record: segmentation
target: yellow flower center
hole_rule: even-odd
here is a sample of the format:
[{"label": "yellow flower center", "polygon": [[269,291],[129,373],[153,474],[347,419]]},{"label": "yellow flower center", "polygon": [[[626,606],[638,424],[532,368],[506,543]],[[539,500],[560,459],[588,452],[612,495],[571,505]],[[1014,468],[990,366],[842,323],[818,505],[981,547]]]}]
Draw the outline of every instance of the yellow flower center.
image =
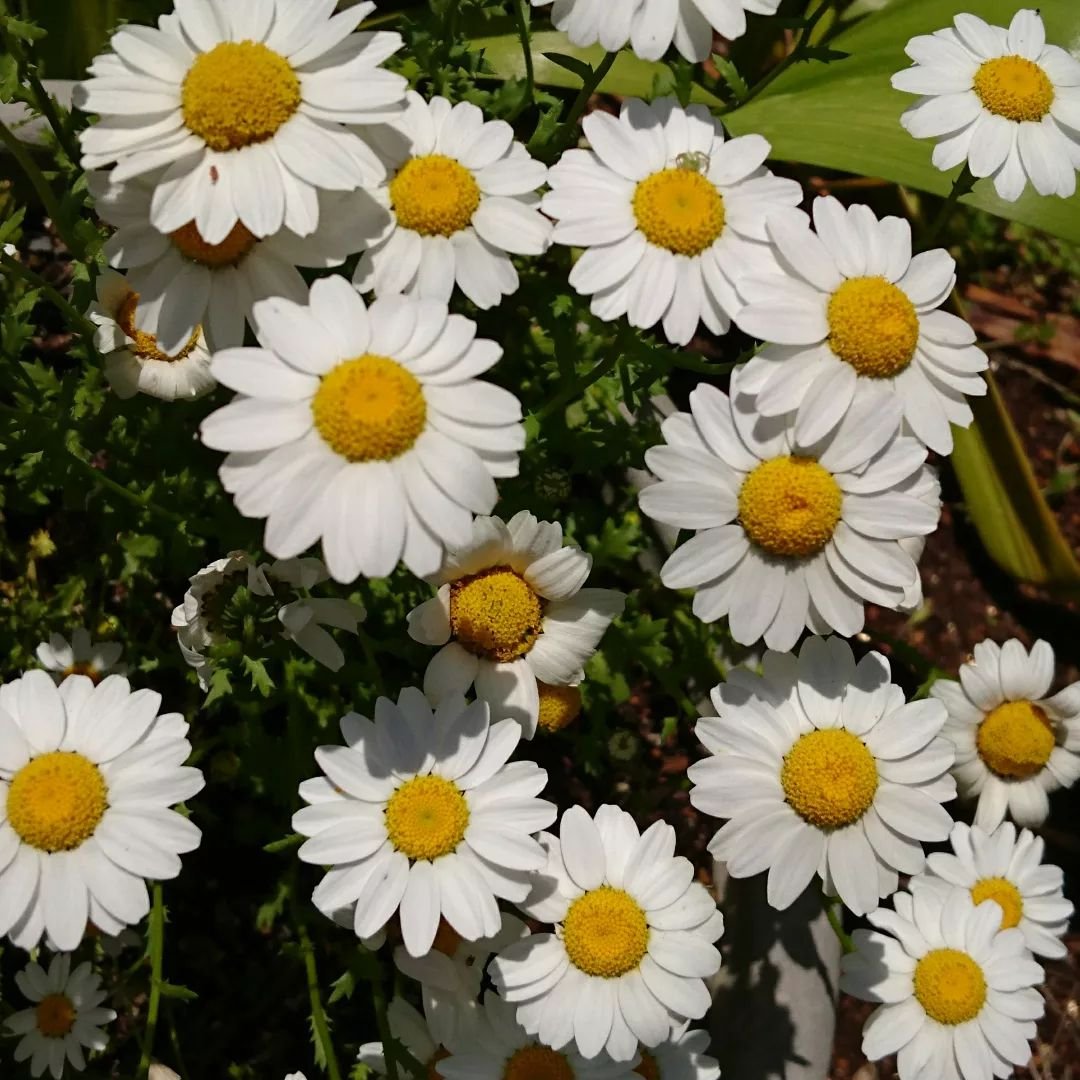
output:
[{"label": "yellow flower center", "polygon": [[806,557],[821,551],[831,538],[841,517],[842,493],[831,473],[813,459],[790,456],[763,461],[744,480],[738,496],[739,518],[750,540],[769,553],[777,556]]},{"label": "yellow flower center", "polygon": [[1033,776],[1045,766],[1055,746],[1055,735],[1049,719],[1041,708],[1026,700],[1004,703],[991,711],[979,725],[976,736],[976,745],[981,758],[990,770],[1002,777],[1013,779],[1023,779]]},{"label": "yellow flower center", "polygon": [[829,345],[835,355],[853,367],[859,375],[878,378],[890,378],[902,372],[911,362],[919,337],[919,320],[913,304],[902,290],[882,277],[863,277],[846,280],[833,293],[828,303]]},{"label": "yellow flower center", "polygon": [[542,631],[542,606],[539,597],[521,576],[507,566],[496,566],[451,583],[450,624],[455,637],[468,651],[501,662],[509,662],[529,652]]},{"label": "yellow flower center", "polygon": [[633,1071],[647,1080],[662,1080],[660,1069],[655,1057],[645,1049],[639,1049],[641,1060],[639,1064]]},{"label": "yellow flower center", "polygon": [[507,1061],[502,1076],[502,1080],[575,1080],[575,1074],[564,1054],[545,1046],[534,1044],[518,1048]]},{"label": "yellow flower center", "polygon": [[61,678],[64,679],[72,675],[83,675],[89,677],[95,684],[101,681],[102,676],[94,667],[91,663],[86,661],[71,664],[62,671]]},{"label": "yellow flower center", "polygon": [[216,244],[209,244],[203,239],[196,226],[195,221],[191,221],[170,233],[169,238],[182,255],[188,259],[211,268],[236,265],[248,254],[257,243],[257,239],[243,224],[238,221],[223,240]]},{"label": "yellow flower center", "polygon": [[[176,354],[169,355],[159,349],[155,335],[139,329],[135,323],[135,314],[139,299],[139,293],[129,292],[117,311],[116,318],[117,325],[133,343],[130,347],[138,358],[170,362],[185,359],[197,345],[202,327],[196,327],[189,340]],[[64,674],[78,673],[89,675],[97,681],[97,676],[89,668],[89,664],[73,665]]]},{"label": "yellow flower center", "polygon": [[633,208],[638,227],[650,243],[678,254],[695,257],[709,248],[722,234],[725,224],[725,210],[723,198],[713,183],[694,169],[676,167],[655,173],[638,183],[633,198]]},{"label": "yellow flower center", "polygon": [[468,226],[480,202],[481,192],[472,172],[456,161],[443,155],[434,154],[410,159],[399,171],[389,184],[391,203],[400,226],[426,236],[451,236]]},{"label": "yellow flower center", "polygon": [[637,968],[647,951],[649,934],[645,913],[634,899],[625,891],[606,885],[585,893],[571,904],[563,924],[563,941],[570,961],[579,969],[589,975],[610,978],[617,977]]},{"label": "yellow flower center", "polygon": [[1017,54],[986,60],[974,75],[973,87],[983,106],[990,112],[1015,122],[1028,121],[1040,121],[1049,112],[1055,96],[1053,83],[1042,68],[1034,62]]},{"label": "yellow flower center", "polygon": [[942,1024],[957,1025],[975,1018],[985,1002],[987,990],[985,978],[979,965],[965,953],[951,948],[941,948],[930,951],[917,963],[914,974],[914,995],[929,1017]]},{"label": "yellow flower center", "polygon": [[424,429],[426,420],[426,402],[419,381],[400,364],[386,357],[365,354],[358,358],[343,361],[324,376],[312,402],[315,426],[326,442],[333,450],[350,461],[392,460],[411,448]]},{"label": "yellow flower center", "polygon": [[437,951],[450,958],[454,957],[463,940],[461,936],[444,918],[440,919],[432,946],[432,950]]},{"label": "yellow flower center", "polygon": [[400,786],[389,799],[385,811],[385,820],[388,836],[395,848],[414,860],[432,860],[453,852],[462,840],[469,822],[469,808],[462,793],[452,782],[434,775],[413,777]]},{"label": "yellow flower center", "polygon": [[45,852],[67,851],[77,848],[93,835],[107,808],[107,788],[99,768],[79,753],[55,751],[34,758],[14,774],[7,796],[7,815],[12,828],[26,844]]},{"label": "yellow flower center", "polygon": [[780,778],[787,802],[804,820],[820,829],[831,829],[846,826],[860,819],[872,803],[878,784],[878,774],[874,757],[859,738],[843,728],[812,731],[799,739],[784,758]]},{"label": "yellow flower center", "polygon": [[552,685],[538,681],[539,703],[538,726],[549,734],[563,729],[573,722],[580,714],[582,706],[582,696],[579,688],[575,686]]},{"label": "yellow flower center", "polygon": [[233,150],[270,139],[295,113],[301,102],[301,83],[286,59],[263,44],[249,41],[223,42],[197,57],[186,74],[181,89],[181,109],[186,127],[217,151]]},{"label": "yellow flower center", "polygon": [[45,996],[35,1007],[35,1018],[36,1026],[40,1034],[48,1038],[63,1038],[72,1030],[76,1017],[76,1011],[72,1003],[66,995],[58,993]]},{"label": "yellow flower center", "polygon": [[1023,900],[1018,888],[1010,881],[1001,877],[992,877],[979,880],[971,889],[972,900],[977,905],[986,900],[992,900],[998,903],[1003,913],[1001,929],[1013,928],[1019,924],[1023,911]]}]

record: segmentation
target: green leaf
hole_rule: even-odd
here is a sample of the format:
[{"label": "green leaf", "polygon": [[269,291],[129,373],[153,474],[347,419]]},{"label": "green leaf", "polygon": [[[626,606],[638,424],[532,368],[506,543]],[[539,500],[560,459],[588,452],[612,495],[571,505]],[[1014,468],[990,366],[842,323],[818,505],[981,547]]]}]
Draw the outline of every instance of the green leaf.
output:
[{"label": "green leaf", "polygon": [[267,671],[263,660],[244,655],[242,662],[245,672],[249,675],[251,682],[251,687],[264,697],[269,697],[275,685],[273,680]]},{"label": "green leaf", "polygon": [[592,68],[585,62],[572,56],[554,52],[545,52],[544,57],[559,67],[563,68],[575,75],[578,79],[584,82],[592,75]]},{"label": "green leaf", "polygon": [[46,30],[32,23],[8,16],[3,17],[4,29],[18,39],[29,42],[42,38],[46,35]]},{"label": "green leaf", "polygon": [[161,993],[163,997],[186,1002],[197,1000],[199,995],[187,987],[178,985],[163,981],[161,984]]}]

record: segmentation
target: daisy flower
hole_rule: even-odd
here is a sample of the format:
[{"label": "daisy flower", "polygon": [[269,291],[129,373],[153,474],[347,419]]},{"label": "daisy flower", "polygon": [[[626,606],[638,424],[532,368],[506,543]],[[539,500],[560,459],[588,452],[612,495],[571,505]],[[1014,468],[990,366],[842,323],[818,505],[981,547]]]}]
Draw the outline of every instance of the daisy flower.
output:
[{"label": "daisy flower", "polygon": [[694,588],[693,613],[707,623],[727,614],[733,639],[748,646],[764,636],[766,646],[782,651],[792,648],[805,626],[815,633],[857,634],[863,627],[866,601],[891,609],[911,609],[922,601],[917,565],[925,537],[936,528],[940,511],[939,487],[934,473],[924,465],[927,450],[915,440],[896,434],[899,406],[893,396],[871,387],[860,387],[842,422],[816,444],[804,444],[796,438],[794,416],[762,418],[741,390],[741,372],[733,375],[731,397],[709,384],[700,384],[690,395],[690,413],[673,413],[660,426],[666,444],[646,451],[647,467],[661,479],[639,492],[641,511],[661,523],[697,532],[665,561],[660,578],[671,589]]},{"label": "daisy flower", "polygon": [[955,773],[961,797],[978,800],[974,823],[988,832],[995,829],[1008,815],[1021,826],[1038,827],[1049,815],[1048,791],[1071,786],[1080,776],[1080,681],[1069,686],[1052,697],[1047,697],[1054,675],[1054,651],[1046,641],[1037,641],[1029,652],[1016,638],[1000,646],[989,640],[974,646],[974,659],[959,668],[959,682],[942,679],[934,683],[930,693],[944,703],[950,717],[943,733],[956,745]]},{"label": "daisy flower", "polygon": [[706,1053],[710,1040],[708,1032],[700,1029],[690,1030],[687,1023],[675,1026],[668,1041],[661,1043],[650,1050],[641,1050],[641,1061],[635,1072],[647,1080],[719,1080],[720,1070],[718,1062]]},{"label": "daisy flower", "polygon": [[523,900],[529,891],[530,873],[545,865],[544,851],[532,835],[555,820],[554,804],[535,798],[546,783],[547,773],[530,761],[507,762],[520,738],[520,728],[510,719],[490,725],[487,703],[466,704],[462,696],[448,696],[434,712],[418,688],[402,689],[396,705],[386,697],[377,699],[374,721],[352,712],[340,720],[345,746],[320,746],[314,755],[325,776],[300,788],[309,806],[294,814],[293,829],[309,838],[298,851],[302,861],[332,867],[313,894],[313,902],[324,913],[354,907],[354,930],[361,939],[374,935],[398,911],[405,948],[413,956],[422,956],[433,947],[441,916],[466,940],[492,937],[502,926],[496,899]]},{"label": "daisy flower", "polygon": [[[427,1070],[426,1075],[434,1080],[445,1077],[441,1070],[442,1063],[450,1053],[449,1046],[433,1033],[427,1018],[401,997],[394,997],[387,1007],[387,1021],[391,1035]],[[358,1061],[380,1077],[388,1075],[384,1046],[382,1042],[370,1042],[360,1045]],[[462,1005],[471,1006],[470,1012],[475,1019],[478,1006],[474,1000]],[[473,1029],[461,1033],[461,1040],[467,1039]],[[399,1064],[398,1075],[403,1071]]]},{"label": "daisy flower", "polygon": [[591,570],[592,556],[564,543],[561,524],[539,521],[524,510],[505,523],[499,517],[477,518],[469,542],[451,549],[432,582],[439,587],[436,596],[413,609],[407,616],[409,637],[424,644],[442,647],[425,669],[424,690],[434,702],[474,687],[477,697],[488,702],[494,716],[515,718],[529,740],[535,733],[540,711],[539,682],[560,686],[581,682],[584,664],[592,656],[609,624],[622,611],[626,596],[616,591],[583,587]]},{"label": "daisy flower", "polygon": [[1042,864],[1044,841],[1025,828],[1018,832],[1012,823],[1004,822],[991,833],[957,821],[950,835],[951,852],[934,852],[927,857],[929,874],[911,880],[913,890],[919,886],[939,887],[944,890],[956,885],[968,889],[976,905],[989,898],[1002,908],[1002,928],[1019,927],[1030,951],[1040,956],[1063,957],[1067,951],[1062,939],[1074,907],[1063,895],[1063,872],[1059,867]]},{"label": "daisy flower", "polygon": [[177,0],[175,13],[160,17],[157,28],[132,24],[123,27],[111,37],[111,50],[93,59],[89,79],[76,86],[74,104],[100,119],[79,134],[86,171],[116,163],[109,180],[117,184],[168,166],[155,183],[149,219],[161,233],[170,233],[194,221],[206,244],[221,244],[239,221],[253,237],[271,236],[284,226],[303,237],[319,225],[319,190],[351,190],[382,181],[382,164],[353,126],[383,122],[399,114],[407,80],[379,66],[403,45],[399,33],[352,33],[375,9],[374,3],[359,3],[333,15],[334,0],[272,0],[244,4],[219,0]]},{"label": "daisy flower", "polygon": [[763,165],[771,147],[759,134],[725,140],[721,124],[700,104],[684,110],[670,97],[647,104],[635,98],[624,103],[619,118],[598,110],[581,122],[592,149],[568,149],[547,174],[551,190],[543,197],[542,210],[555,220],[554,242],[587,249],[571,271],[570,284],[582,295],[592,296],[591,312],[608,322],[626,314],[631,325],[646,330],[662,320],[664,332],[674,344],[687,344],[702,322],[712,333],[725,334],[741,304],[734,284],[742,274],[771,271],[776,265],[765,230],[766,217],[778,213],[803,215],[793,209],[803,200],[799,183],[773,176]]},{"label": "daisy flower", "polygon": [[70,643],[63,635],[56,633],[50,635],[48,642],[42,642],[37,646],[36,655],[43,667],[53,673],[54,680],[59,683],[72,674],[86,675],[95,684],[109,674],[126,674],[126,667],[118,662],[124,647],[118,642],[93,642],[86,628],[78,627],[73,631]]},{"label": "daisy flower", "polygon": [[181,765],[190,753],[186,723],[179,713],[157,715],[162,696],[148,689],[132,691],[126,678],[112,674],[96,686],[84,675],[70,675],[58,688],[45,671],[33,670],[0,686],[0,935],[7,934],[18,947],[32,949],[45,933],[52,949],[71,952],[82,940],[88,921],[109,935],[141,920],[150,909],[145,879],[169,880],[182,869],[179,855],[196,849],[201,839],[200,829],[170,807],[198,793],[205,783],[199,769]]},{"label": "daisy flower", "polygon": [[952,452],[951,424],[967,428],[973,417],[964,395],[984,396],[988,388],[979,373],[988,367],[988,357],[975,345],[975,332],[963,319],[938,309],[955,287],[955,262],[943,248],[912,256],[910,223],[896,216],[878,220],[868,207],[857,203],[846,210],[834,197],[818,197],[812,205],[816,234],[806,224],[787,217],[770,219],[768,233],[778,252],[778,273],[748,277],[738,285],[746,304],[734,318],[743,331],[769,343],[746,366],[741,388],[755,396],[758,409],[766,417],[796,412],[795,434],[802,443],[814,443],[836,427],[850,408],[859,384],[877,385],[895,393],[901,405],[906,429],[939,454]]},{"label": "daisy flower", "polygon": [[527,1032],[557,1051],[573,1041],[578,1054],[591,1059],[604,1050],[616,1061],[633,1061],[640,1043],[653,1048],[669,1037],[672,1023],[704,1016],[711,1003],[705,980],[720,969],[720,952],[711,944],[723,934],[723,918],[705,887],[695,881],[690,860],[675,856],[675,829],[658,820],[641,835],[631,815],[613,805],[602,805],[592,818],[580,805],[563,813],[559,837],[540,835],[548,855],[546,868],[535,876],[531,893],[519,906],[532,918],[554,925],[554,932],[534,934],[504,950],[491,964],[492,979],[503,998],[517,1006],[517,1019]]},{"label": "daisy flower", "polygon": [[583,703],[581,689],[576,685],[552,685],[538,680],[538,713],[537,726],[547,734],[553,734],[564,729],[574,722],[580,715]]},{"label": "daisy flower", "polygon": [[373,142],[386,164],[388,181],[373,193],[390,219],[362,257],[352,278],[359,291],[385,295],[399,292],[447,303],[456,284],[475,305],[486,310],[517,290],[519,281],[510,255],[541,255],[550,244],[551,224],[539,211],[537,189],[543,185],[548,170],[513,139],[513,128],[503,120],[486,121],[480,108],[466,101],[454,105],[438,95],[427,103],[418,93],[409,91],[406,111],[398,122],[373,132]]},{"label": "daisy flower", "polygon": [[107,995],[100,987],[101,979],[86,961],[71,971],[71,955],[63,954],[53,956],[47,971],[36,963],[31,963],[15,975],[16,984],[33,1007],[12,1013],[4,1022],[6,1028],[20,1039],[14,1050],[14,1061],[30,1061],[30,1076],[40,1077],[47,1069],[52,1077],[59,1080],[67,1063],[79,1072],[86,1068],[84,1048],[100,1052],[107,1046],[107,1037],[101,1027],[116,1019],[115,1011],[101,1006]]},{"label": "daisy flower", "polygon": [[400,561],[420,577],[437,571],[446,545],[468,542],[473,513],[489,513],[497,498],[495,478],[518,475],[518,453],[526,444],[519,400],[509,391],[476,377],[496,364],[503,351],[494,341],[475,338],[476,324],[436,302],[398,296],[377,299],[369,308],[343,277],[327,277],[313,283],[308,307],[279,297],[258,302],[254,309],[260,348],[231,349],[215,354],[211,367],[219,382],[239,392],[233,402],[208,416],[200,426],[204,444],[230,453],[220,470],[221,482],[245,517],[266,518],[265,548],[280,558],[295,557],[321,538],[325,561],[334,580],[348,584],[358,577],[386,577]]},{"label": "daisy flower", "polygon": [[914,138],[940,137],[933,151],[933,164],[944,172],[965,161],[975,177],[991,177],[998,195],[1009,202],[1017,200],[1029,180],[1040,195],[1072,196],[1076,189],[1076,170],[1080,165],[1080,63],[1062,47],[1046,43],[1045,27],[1037,9],[1019,9],[1007,28],[990,25],[974,14],[956,14],[952,27],[912,38],[904,49],[915,65],[893,75],[891,84],[898,90],[921,95],[921,99],[901,116],[901,123]]},{"label": "daisy flower", "polygon": [[701,719],[694,730],[712,756],[690,766],[691,803],[703,813],[730,819],[714,836],[708,850],[738,879],[768,870],[768,902],[781,911],[795,901],[817,873],[829,895],[836,895],[856,914],[865,914],[898,888],[898,873],[918,873],[925,867],[921,842],[945,840],[953,822],[940,804],[955,797],[955,785],[948,771],[954,755],[950,742],[939,736],[947,715],[937,700],[905,702],[902,690],[891,682],[890,664],[880,653],[869,652],[856,665],[850,645],[838,637],[806,639],[798,655],[766,651],[762,677],[737,669],[711,693],[719,717]]},{"label": "daisy flower", "polygon": [[87,311],[88,318],[96,325],[95,347],[104,357],[104,373],[113,391],[122,399],[128,399],[140,392],[166,401],[195,399],[209,393],[217,384],[210,371],[210,356],[200,326],[194,326],[182,342],[169,351],[163,350],[155,335],[135,326],[135,312],[139,297],[125,276],[106,268],[98,276],[96,282],[96,300]]},{"label": "daisy flower", "polygon": [[1013,1075],[1012,1065],[1024,1065],[1031,1056],[1030,1040],[1036,1036],[1035,1020],[1044,1014],[1043,998],[1035,987],[1045,979],[1042,968],[1032,959],[1019,929],[1001,929],[1001,908],[990,900],[976,906],[967,890],[956,888],[945,896],[929,889],[894,895],[894,911],[882,908],[868,916],[876,931],[856,930],[853,935],[856,951],[841,958],[841,986],[847,993],[881,1004],[864,1025],[862,1051],[872,1061],[896,1053],[900,1080],[986,1080]]}]

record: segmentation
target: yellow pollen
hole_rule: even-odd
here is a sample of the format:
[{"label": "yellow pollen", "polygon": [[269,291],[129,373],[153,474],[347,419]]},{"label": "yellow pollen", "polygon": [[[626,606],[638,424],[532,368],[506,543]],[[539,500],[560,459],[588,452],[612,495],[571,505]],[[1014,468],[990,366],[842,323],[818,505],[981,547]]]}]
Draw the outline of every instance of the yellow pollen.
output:
[{"label": "yellow pollen", "polygon": [[83,675],[88,677],[96,684],[101,680],[102,676],[94,667],[91,663],[86,661],[71,664],[62,671],[61,678],[64,679],[72,675]]},{"label": "yellow pollen", "polygon": [[469,808],[462,793],[452,782],[434,775],[413,777],[400,786],[389,799],[385,811],[385,822],[389,839],[396,849],[414,860],[431,860],[453,852],[462,840],[469,822]]},{"label": "yellow pollen", "polygon": [[771,459],[758,465],[744,480],[738,496],[739,519],[750,540],[770,554],[791,557],[806,557],[821,551],[832,537],[841,516],[842,493],[831,473],[813,459],[791,456]]},{"label": "yellow pollen", "polygon": [[574,1080],[575,1074],[564,1054],[545,1046],[532,1044],[520,1048],[507,1060],[502,1076],[502,1080]]},{"label": "yellow pollen", "polygon": [[929,952],[917,963],[914,974],[914,995],[929,1017],[944,1025],[957,1025],[973,1019],[978,1015],[986,999],[987,988],[985,978],[979,965],[965,953],[951,948],[940,948]]},{"label": "yellow pollen", "polygon": [[219,151],[233,150],[270,139],[295,113],[301,102],[300,82],[287,60],[264,45],[249,40],[238,42],[223,42],[197,57],[185,76],[181,89],[181,106],[184,123],[189,130],[204,139],[208,146]]},{"label": "yellow pollen", "polygon": [[56,751],[37,756],[16,772],[11,782],[7,798],[7,815],[12,828],[26,844],[45,852],[67,851],[77,848],[93,835],[107,808],[107,788],[99,768],[79,753]]},{"label": "yellow pollen", "polygon": [[554,733],[567,727],[580,715],[582,704],[581,690],[577,686],[551,685],[538,681],[539,704],[538,727],[549,733]]},{"label": "yellow pollen", "polygon": [[649,242],[674,253],[689,256],[699,255],[710,247],[722,234],[725,224],[725,210],[723,198],[714,184],[699,172],[685,168],[672,168],[655,173],[638,183],[633,198],[633,208],[638,227]]},{"label": "yellow pollen", "polygon": [[863,277],[846,280],[838,287],[829,300],[827,315],[830,332],[828,342],[834,354],[854,368],[859,375],[876,378],[891,378],[906,369],[914,355],[919,336],[919,320],[913,304],[902,290],[882,277]]},{"label": "yellow pollen", "polygon": [[660,1069],[655,1057],[649,1052],[643,1049],[639,1049],[641,1060],[639,1064],[633,1071],[647,1080],[662,1080]]},{"label": "yellow pollen", "polygon": [[463,939],[459,933],[447,922],[445,918],[440,918],[432,948],[450,958],[454,958]]},{"label": "yellow pollen", "polygon": [[450,624],[455,638],[470,652],[502,662],[509,662],[529,652],[542,631],[542,606],[539,597],[521,576],[507,566],[496,566],[451,583]]},{"label": "yellow pollen", "polygon": [[213,268],[236,265],[250,252],[257,242],[257,238],[241,223],[237,222],[223,240],[216,244],[209,244],[202,237],[193,220],[170,233],[169,238],[182,255],[192,261]]},{"label": "yellow pollen", "polygon": [[1035,62],[1016,54],[987,60],[980,67],[974,76],[973,87],[983,106],[990,112],[1015,122],[1040,121],[1049,112],[1055,97],[1054,85],[1043,69]]},{"label": "yellow pollen", "polygon": [[[130,292],[117,310],[116,323],[132,342],[131,349],[138,358],[168,362],[184,359],[196,347],[201,331],[201,327],[196,327],[189,340],[176,354],[168,355],[158,348],[156,336],[140,329],[135,324],[135,314],[139,298],[139,293]],[[89,675],[97,681],[98,676],[90,670],[88,664],[72,665],[64,674],[77,673]]]},{"label": "yellow pollen", "polygon": [[343,361],[324,376],[312,402],[315,426],[327,444],[337,453],[352,462],[394,459],[412,447],[425,428],[426,403],[420,383],[402,365],[386,357],[365,354],[357,358]]},{"label": "yellow pollen", "polygon": [[58,993],[45,996],[35,1007],[35,1018],[36,1026],[41,1035],[50,1038],[63,1038],[72,1030],[76,1017],[76,1010],[67,996],[63,994]]},{"label": "yellow pollen", "polygon": [[991,711],[979,725],[976,735],[976,745],[981,758],[988,768],[998,775],[1008,779],[1025,779],[1038,773],[1047,763],[1055,746],[1055,735],[1049,719],[1040,707],[1026,700],[1004,703]]},{"label": "yellow pollen", "polygon": [[605,885],[585,893],[571,904],[563,924],[563,941],[570,961],[580,970],[589,975],[608,978],[618,977],[638,967],[646,953],[649,939],[649,930],[644,912],[635,900],[623,890]]},{"label": "yellow pollen", "polygon": [[977,905],[986,900],[992,900],[998,903],[1003,913],[1001,929],[1015,928],[1019,923],[1023,913],[1023,899],[1017,887],[1010,881],[1002,877],[982,878],[971,889],[972,900]]},{"label": "yellow pollen", "polygon": [[784,758],[780,778],[787,802],[804,820],[820,829],[831,829],[846,826],[860,819],[872,803],[878,784],[878,774],[874,758],[863,742],[850,732],[838,728],[810,732],[799,739]]},{"label": "yellow pollen", "polygon": [[399,225],[424,236],[451,236],[467,227],[480,203],[481,193],[473,174],[457,161],[443,155],[434,154],[411,159],[399,170],[389,185],[390,199]]}]

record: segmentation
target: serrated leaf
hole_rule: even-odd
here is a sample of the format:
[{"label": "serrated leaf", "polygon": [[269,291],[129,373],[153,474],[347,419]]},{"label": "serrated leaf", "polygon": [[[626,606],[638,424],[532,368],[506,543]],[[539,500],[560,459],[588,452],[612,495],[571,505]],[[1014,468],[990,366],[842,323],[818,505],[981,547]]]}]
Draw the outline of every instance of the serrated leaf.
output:
[{"label": "serrated leaf", "polygon": [[29,42],[35,41],[46,36],[46,31],[33,23],[9,16],[3,17],[4,27],[8,33],[21,40]]},{"label": "serrated leaf", "polygon": [[228,671],[222,667],[217,667],[213,671],[210,678],[210,689],[203,703],[205,707],[220,699],[232,694],[233,690],[230,677]]},{"label": "serrated leaf", "polygon": [[266,669],[264,661],[258,658],[253,658],[245,655],[242,659],[243,666],[251,681],[251,687],[265,698],[269,696],[276,685]]}]

